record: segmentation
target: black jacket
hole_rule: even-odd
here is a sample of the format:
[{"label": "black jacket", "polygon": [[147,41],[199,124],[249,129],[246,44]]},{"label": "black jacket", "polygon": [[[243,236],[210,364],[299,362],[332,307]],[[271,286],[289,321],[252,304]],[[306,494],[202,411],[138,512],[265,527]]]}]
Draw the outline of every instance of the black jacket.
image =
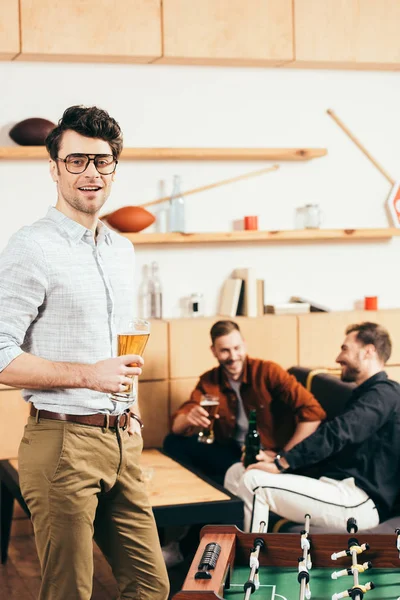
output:
[{"label": "black jacket", "polygon": [[324,466],[324,476],[339,480],[354,477],[356,486],[365,491],[376,504],[381,521],[386,519],[390,513],[400,488],[400,384],[389,379],[384,371],[374,375],[355,389],[343,413],[332,420],[320,426],[317,431],[284,454],[291,468],[296,469],[317,463],[330,456],[330,460]]}]

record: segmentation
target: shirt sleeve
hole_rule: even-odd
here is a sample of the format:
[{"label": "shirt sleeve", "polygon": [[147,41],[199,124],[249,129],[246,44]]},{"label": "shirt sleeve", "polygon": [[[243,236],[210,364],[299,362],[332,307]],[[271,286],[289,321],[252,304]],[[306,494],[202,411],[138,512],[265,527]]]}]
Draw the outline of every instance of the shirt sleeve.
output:
[{"label": "shirt sleeve", "polygon": [[[177,411],[175,411],[171,417],[171,428],[177,416],[183,414],[187,414],[196,405],[200,404],[201,398],[205,393],[204,389],[202,385],[202,381],[200,378],[194,390],[192,391],[190,399],[182,404]],[[191,427],[186,431],[184,435],[192,435],[195,428]]]},{"label": "shirt sleeve", "polygon": [[48,283],[47,268],[44,254],[40,246],[29,235],[26,231],[20,230],[11,239],[0,257],[0,372],[6,368],[16,357],[23,353],[21,346],[24,341],[27,330],[31,324],[38,316],[40,307],[44,302]]},{"label": "shirt sleeve", "polygon": [[321,421],[326,419],[326,413],[315,397],[290,374],[276,363],[271,363],[270,373],[267,376],[267,385],[272,388],[273,394],[278,396],[283,402],[290,406],[298,422],[304,422]]},{"label": "shirt sleeve", "polygon": [[354,402],[347,411],[319,427],[317,431],[288,451],[285,456],[291,468],[295,469],[314,464],[340,451],[349,444],[359,444],[364,442],[384,425],[391,416],[395,408],[395,398],[391,398],[390,394],[384,398],[377,390],[373,388]]}]

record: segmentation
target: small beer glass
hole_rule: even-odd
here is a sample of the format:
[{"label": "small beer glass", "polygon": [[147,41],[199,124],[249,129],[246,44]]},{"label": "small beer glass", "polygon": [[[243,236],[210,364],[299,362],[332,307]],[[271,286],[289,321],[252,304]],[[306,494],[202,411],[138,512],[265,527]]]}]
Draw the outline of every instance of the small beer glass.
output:
[{"label": "small beer glass", "polygon": [[219,400],[218,396],[214,396],[209,394],[205,394],[202,398],[200,402],[200,406],[205,409],[208,413],[208,417],[211,422],[208,428],[203,429],[199,432],[198,437],[198,442],[202,443],[211,444],[214,442],[214,433],[213,429],[214,425],[215,417],[218,411],[219,404]]},{"label": "small beer glass", "polygon": [[[150,333],[150,323],[142,319],[133,319],[125,321],[123,319],[118,325],[118,347],[117,352],[119,356],[131,354],[142,356],[148,341]],[[136,383],[137,377],[132,377],[132,383],[126,386],[125,391],[112,394],[111,397],[117,401],[133,403],[136,399]],[[128,365],[133,367],[138,365],[135,363]]]}]

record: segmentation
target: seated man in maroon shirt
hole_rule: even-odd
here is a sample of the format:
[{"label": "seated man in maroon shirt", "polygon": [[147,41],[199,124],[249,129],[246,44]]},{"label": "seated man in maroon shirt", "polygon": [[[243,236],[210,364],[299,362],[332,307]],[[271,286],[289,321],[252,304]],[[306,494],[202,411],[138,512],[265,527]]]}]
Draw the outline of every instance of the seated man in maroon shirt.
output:
[{"label": "seated man in maroon shirt", "polygon": [[[182,405],[172,417],[172,432],[164,441],[164,450],[178,461],[198,469],[217,482],[222,484],[227,469],[240,459],[244,439],[248,429],[248,415],[250,410],[257,410],[257,424],[262,446],[266,450],[287,451],[314,432],[326,415],[318,401],[285,370],[276,363],[247,357],[246,346],[237,324],[229,320],[215,322],[210,332],[212,342],[211,350],[220,365],[202,375],[189,400]],[[207,411],[200,406],[201,397],[207,393],[219,398],[218,416],[214,425],[215,442],[211,444],[197,443],[198,431],[210,425]]]}]

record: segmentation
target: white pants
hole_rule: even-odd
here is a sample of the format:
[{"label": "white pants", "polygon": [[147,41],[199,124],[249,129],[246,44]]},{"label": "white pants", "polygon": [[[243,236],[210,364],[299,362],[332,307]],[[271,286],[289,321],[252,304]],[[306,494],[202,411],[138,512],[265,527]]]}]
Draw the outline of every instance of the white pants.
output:
[{"label": "white pants", "polygon": [[271,474],[261,470],[252,470],[246,471],[241,463],[236,463],[226,473],[224,485],[229,491],[243,499],[244,503],[244,531],[259,531],[259,522],[264,521],[268,524],[269,510],[293,522],[303,523],[305,514],[310,514],[312,524],[316,526],[324,526],[345,532],[347,519],[352,516],[357,519],[359,529],[369,529],[379,524],[379,515],[374,503],[363,490],[355,486],[354,478],[350,478],[340,481],[324,477],[317,480],[307,477],[290,474]]}]

